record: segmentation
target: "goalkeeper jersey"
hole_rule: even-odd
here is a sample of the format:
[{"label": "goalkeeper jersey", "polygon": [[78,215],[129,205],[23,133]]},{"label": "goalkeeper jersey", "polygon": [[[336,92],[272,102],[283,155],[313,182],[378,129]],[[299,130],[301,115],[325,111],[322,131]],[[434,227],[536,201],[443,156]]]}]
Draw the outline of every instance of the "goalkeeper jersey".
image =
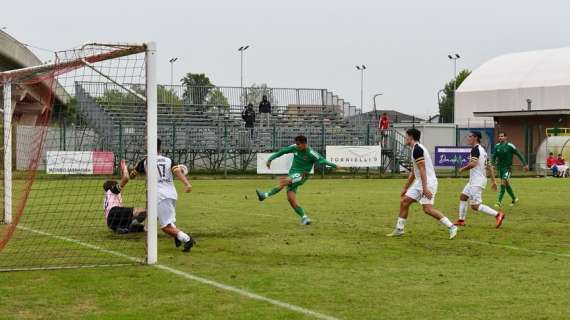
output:
[{"label": "goalkeeper jersey", "polygon": [[516,148],[514,144],[506,142],[496,144],[495,149],[492,160],[494,165],[499,168],[504,169],[510,169],[513,163],[513,156],[517,156],[521,162],[525,165],[527,164],[523,157]]},{"label": "goalkeeper jersey", "polygon": [[302,173],[303,174],[309,174],[311,171],[315,162],[327,165],[336,168],[336,164],[330,162],[317,152],[308,146],[304,151],[300,151],[296,145],[292,145],[280,149],[269,157],[269,162],[285,154],[292,153],[294,154],[293,162],[291,167],[288,174]]}]

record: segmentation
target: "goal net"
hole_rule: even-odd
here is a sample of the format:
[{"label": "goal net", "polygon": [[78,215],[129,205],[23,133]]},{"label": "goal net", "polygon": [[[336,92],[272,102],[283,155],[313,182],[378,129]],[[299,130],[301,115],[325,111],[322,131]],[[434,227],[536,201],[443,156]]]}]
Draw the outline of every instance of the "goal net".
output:
[{"label": "goal net", "polygon": [[[97,44],[93,43],[74,49],[56,52],[52,63],[29,68],[0,72],[0,87],[2,91],[2,158],[1,164],[2,192],[0,219],[0,271],[83,267],[156,262],[156,209],[154,177],[156,164],[156,113],[155,50],[154,43],[132,45],[124,44]],[[133,168],[137,162],[146,158],[148,170],[146,178],[140,176],[127,182],[123,173]],[[118,194],[112,186],[125,184]],[[145,212],[133,220],[133,214]]]}]

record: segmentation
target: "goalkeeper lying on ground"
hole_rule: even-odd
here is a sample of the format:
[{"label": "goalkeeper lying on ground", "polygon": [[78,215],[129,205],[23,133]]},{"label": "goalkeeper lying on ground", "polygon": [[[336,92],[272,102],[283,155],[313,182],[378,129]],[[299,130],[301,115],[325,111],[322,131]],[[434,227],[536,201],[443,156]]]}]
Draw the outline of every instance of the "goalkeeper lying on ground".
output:
[{"label": "goalkeeper lying on ground", "polygon": [[129,180],[129,172],[124,160],[121,160],[120,165],[122,176],[120,182],[113,180],[106,181],[103,185],[103,188],[105,192],[104,205],[104,209],[107,226],[116,233],[123,234],[131,232],[144,232],[144,226],[142,223],[146,217],[146,209],[141,208],[123,207],[121,192],[128,182]]}]

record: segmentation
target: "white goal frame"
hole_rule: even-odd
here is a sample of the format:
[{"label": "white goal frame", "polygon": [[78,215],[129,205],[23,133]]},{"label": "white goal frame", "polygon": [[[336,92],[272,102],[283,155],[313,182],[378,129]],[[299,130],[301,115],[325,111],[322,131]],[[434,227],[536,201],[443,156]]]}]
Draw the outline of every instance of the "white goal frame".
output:
[{"label": "white goal frame", "polygon": [[[146,169],[147,179],[147,250],[146,264],[156,264],[158,260],[157,233],[157,208],[158,204],[157,187],[158,182],[157,155],[157,50],[156,43],[151,41],[141,44],[132,44],[145,48],[146,84],[146,97],[137,96],[146,102],[147,112],[147,165]],[[12,100],[12,81],[8,80],[3,83],[4,95],[3,99],[4,105],[3,113],[4,135],[4,210],[3,215],[5,224],[13,224],[12,199],[12,119],[14,102]],[[44,65],[14,70],[13,73],[31,73],[41,70],[47,70],[53,68],[55,64]],[[85,59],[79,59],[86,67],[93,68]],[[88,45],[96,45],[96,43],[89,43]]]}]

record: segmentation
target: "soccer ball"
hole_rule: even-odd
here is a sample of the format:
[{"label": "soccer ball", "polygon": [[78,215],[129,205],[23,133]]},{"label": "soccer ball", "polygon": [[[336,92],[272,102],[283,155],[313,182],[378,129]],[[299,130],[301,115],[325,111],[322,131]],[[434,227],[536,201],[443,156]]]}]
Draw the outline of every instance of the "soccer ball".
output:
[{"label": "soccer ball", "polygon": [[179,166],[179,167],[181,171],[183,174],[184,175],[186,176],[188,173],[188,169],[186,165],[182,164],[180,165]]}]

